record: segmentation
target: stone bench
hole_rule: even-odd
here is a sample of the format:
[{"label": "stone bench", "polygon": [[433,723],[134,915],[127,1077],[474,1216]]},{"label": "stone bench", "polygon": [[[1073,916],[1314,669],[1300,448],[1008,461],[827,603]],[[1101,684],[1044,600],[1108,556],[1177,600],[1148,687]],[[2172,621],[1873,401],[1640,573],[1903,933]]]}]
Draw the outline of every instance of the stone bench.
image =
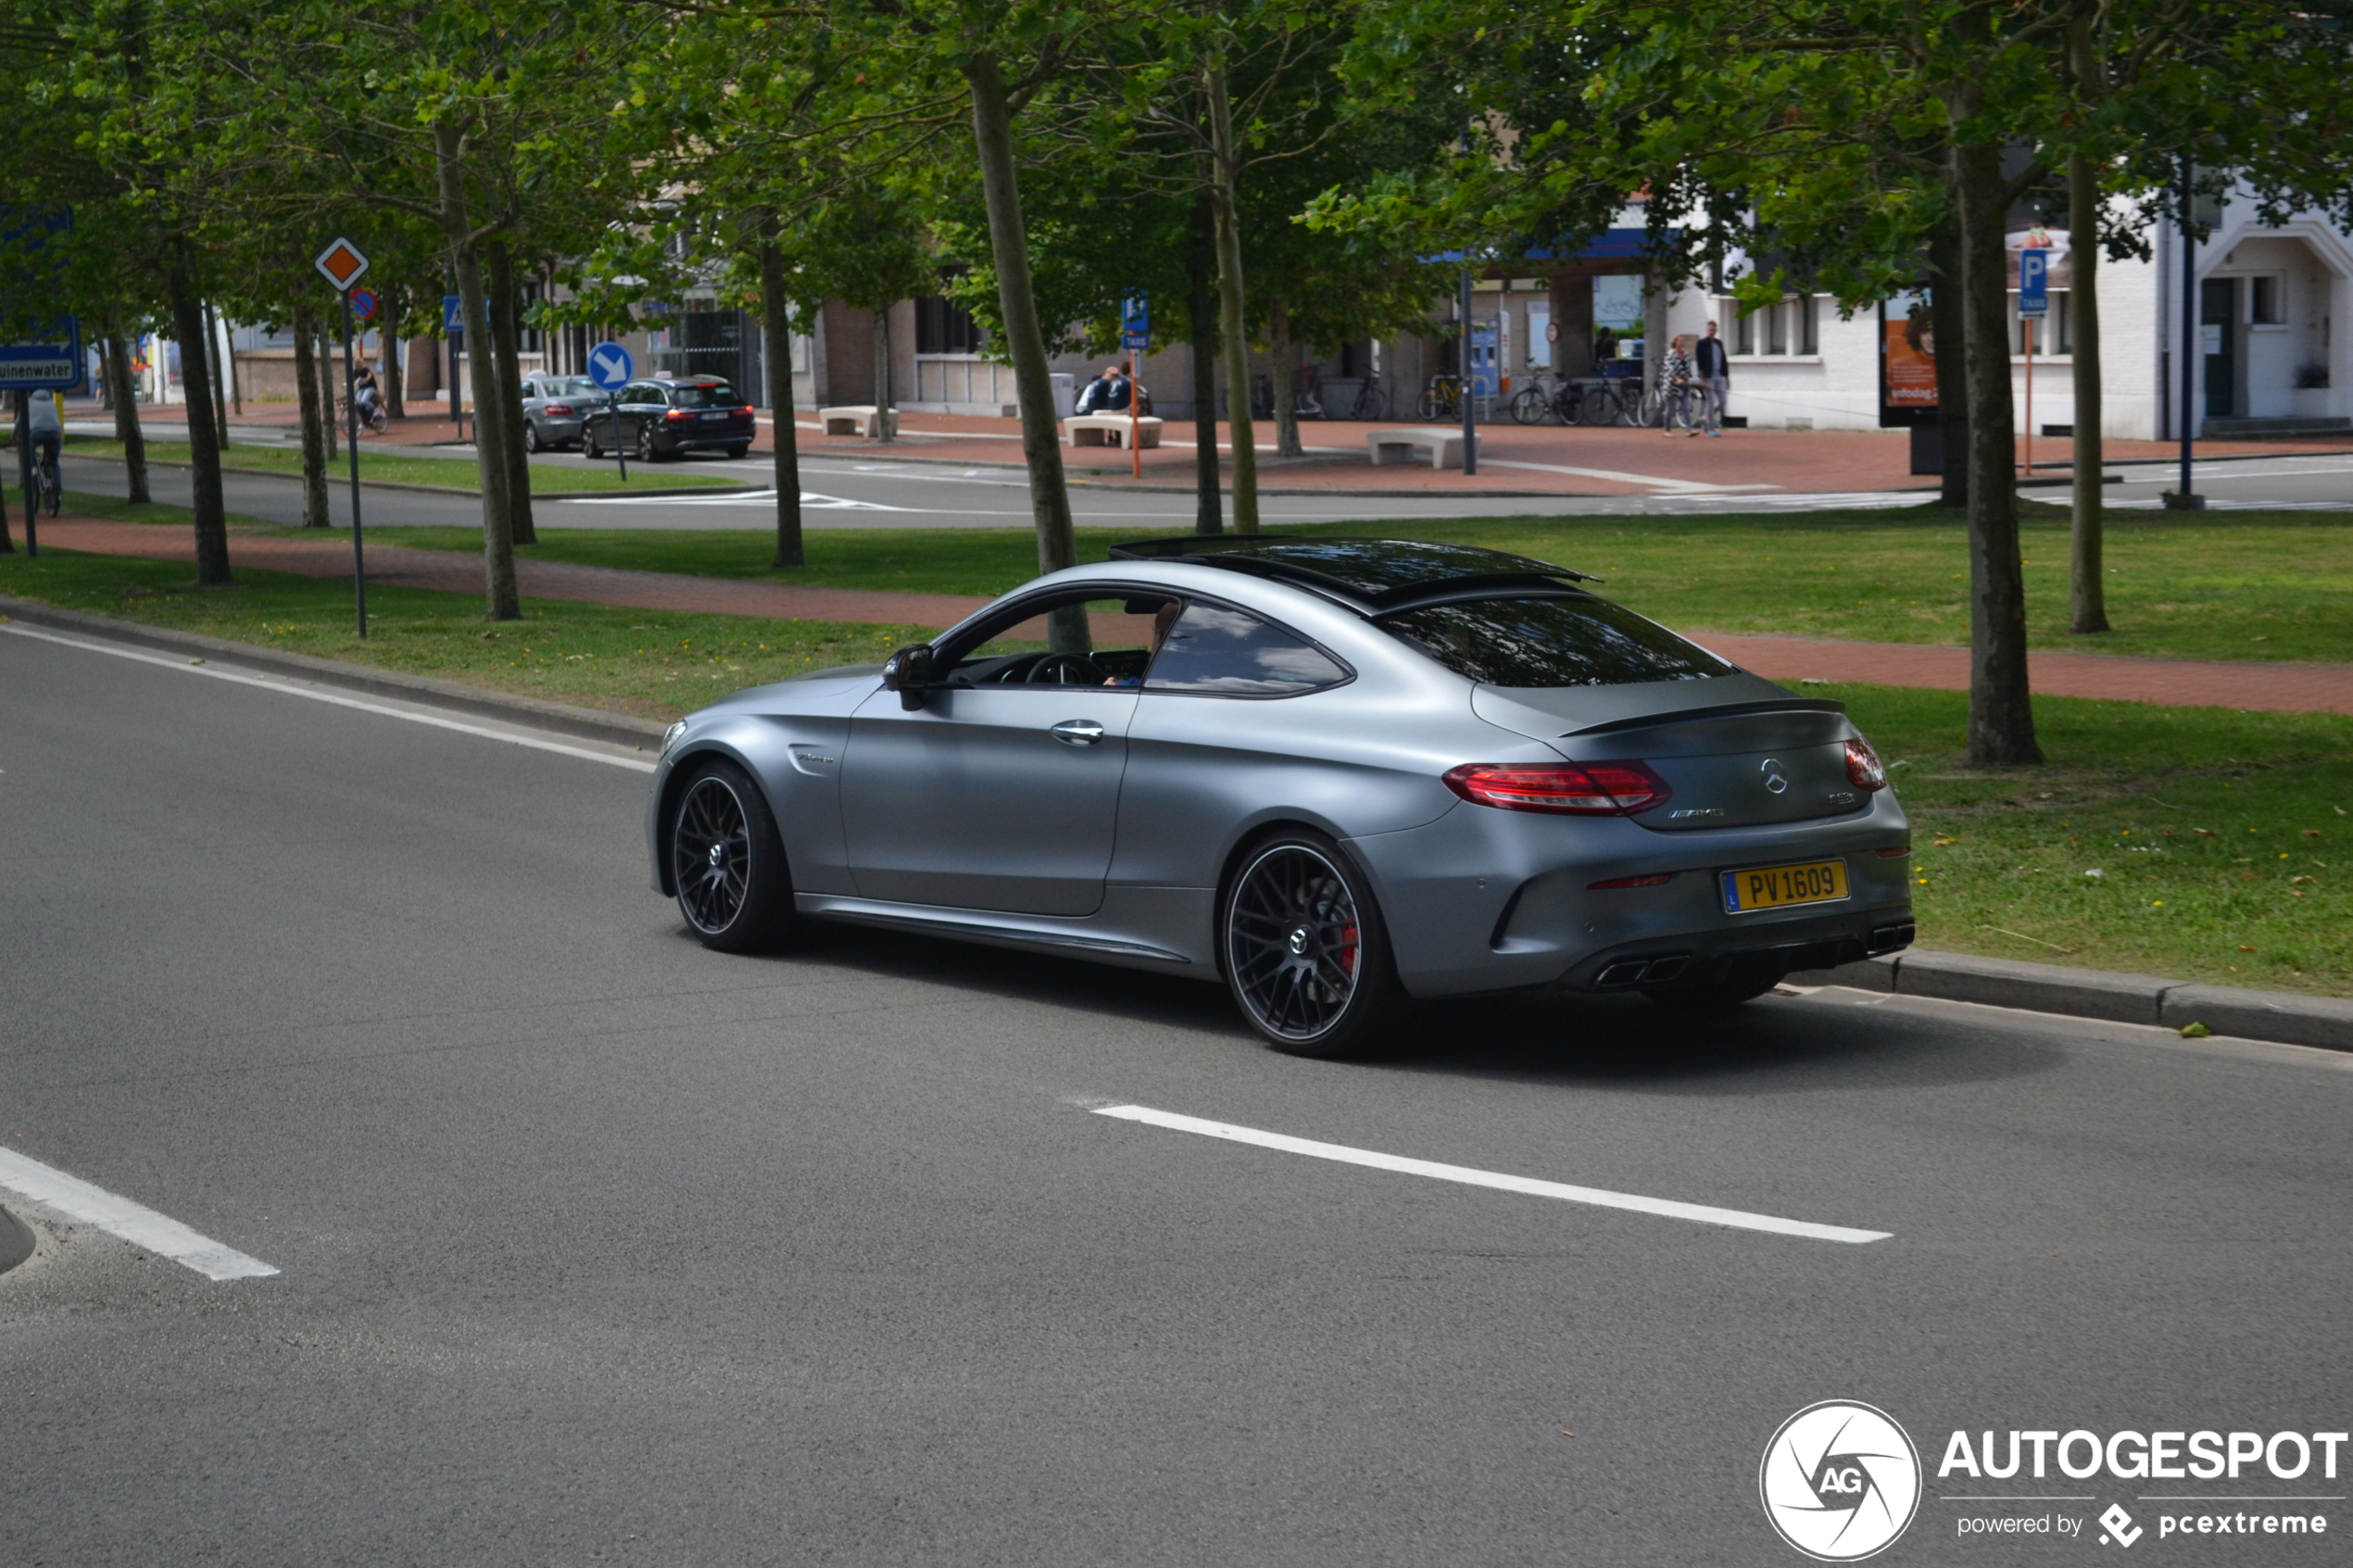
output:
[{"label": "stone bench", "polygon": [[1427,452],[1433,469],[1461,469],[1464,458],[1464,433],[1459,429],[1429,428],[1395,428],[1376,430],[1367,433],[1370,461],[1375,466],[1411,464],[1418,453]]},{"label": "stone bench", "polygon": [[[877,438],[878,409],[874,406],[837,406],[819,408],[818,413],[821,429],[825,435],[851,435]],[[896,410],[887,415],[888,429],[894,436],[899,429]]]},{"label": "stone bench", "polygon": [[[1073,446],[1101,446],[1126,447],[1129,437],[1130,417],[1126,410],[1098,414],[1074,415],[1063,421]],[[1141,416],[1134,420],[1134,432],[1139,449],[1156,448],[1160,444],[1163,419],[1153,416]]]}]

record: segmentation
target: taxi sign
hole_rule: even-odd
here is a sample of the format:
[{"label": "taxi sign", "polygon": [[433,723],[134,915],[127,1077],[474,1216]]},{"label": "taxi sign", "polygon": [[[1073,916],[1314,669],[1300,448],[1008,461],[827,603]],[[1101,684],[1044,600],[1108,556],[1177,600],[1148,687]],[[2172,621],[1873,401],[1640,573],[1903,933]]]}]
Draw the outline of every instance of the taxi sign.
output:
[{"label": "taxi sign", "polygon": [[1150,346],[1151,331],[1148,300],[1144,294],[1127,295],[1122,301],[1122,347],[1130,350],[1147,350]]},{"label": "taxi sign", "polygon": [[348,291],[369,269],[369,259],[346,239],[339,236],[314,259],[314,266],[339,293]]}]

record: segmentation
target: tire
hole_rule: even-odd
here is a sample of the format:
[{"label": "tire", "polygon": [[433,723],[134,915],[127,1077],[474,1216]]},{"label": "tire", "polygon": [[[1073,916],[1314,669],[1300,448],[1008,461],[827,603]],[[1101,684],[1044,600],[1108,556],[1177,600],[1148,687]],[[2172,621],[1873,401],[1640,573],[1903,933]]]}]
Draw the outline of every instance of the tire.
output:
[{"label": "tire", "polygon": [[730,445],[724,448],[724,455],[730,459],[742,459],[749,450],[749,443],[742,443]]},{"label": "tire", "polygon": [[736,954],[771,950],[783,943],[798,923],[789,871],[779,833],[766,799],[745,771],[732,762],[716,759],[700,765],[678,791],[670,811],[669,855],[678,907],[689,928],[708,948]]},{"label": "tire", "polygon": [[1530,425],[1541,422],[1549,408],[1548,400],[1537,389],[1528,388],[1516,394],[1509,404],[1508,412],[1515,422],[1523,425]]},{"label": "tire", "polygon": [[1424,420],[1433,420],[1439,416],[1440,403],[1435,389],[1425,389],[1418,396],[1416,406],[1416,418]]},{"label": "tire", "polygon": [[661,460],[657,449],[654,433],[650,425],[640,425],[636,442],[636,457],[642,462],[649,464]]},{"label": "tire", "polygon": [[527,452],[533,454],[538,454],[547,449],[535,424],[525,419],[525,433],[523,444]]},{"label": "tire", "polygon": [[595,433],[592,423],[585,423],[583,433],[581,446],[584,457],[593,459],[601,458],[605,453]]},{"label": "tire", "polygon": [[1247,1022],[1272,1047],[1291,1054],[1329,1060],[1359,1055],[1378,1045],[1403,1000],[1382,920],[1363,874],[1334,841],[1317,832],[1300,830],[1277,834],[1254,845],[1242,859],[1219,904],[1219,956],[1230,992]]},{"label": "tire", "polygon": [[1660,427],[1666,411],[1666,397],[1656,388],[1643,392],[1634,416],[1628,421],[1638,428],[1649,429]]},{"label": "tire", "polygon": [[1378,387],[1368,385],[1360,389],[1352,409],[1352,419],[1363,421],[1378,421],[1388,419],[1388,400],[1386,391]]}]

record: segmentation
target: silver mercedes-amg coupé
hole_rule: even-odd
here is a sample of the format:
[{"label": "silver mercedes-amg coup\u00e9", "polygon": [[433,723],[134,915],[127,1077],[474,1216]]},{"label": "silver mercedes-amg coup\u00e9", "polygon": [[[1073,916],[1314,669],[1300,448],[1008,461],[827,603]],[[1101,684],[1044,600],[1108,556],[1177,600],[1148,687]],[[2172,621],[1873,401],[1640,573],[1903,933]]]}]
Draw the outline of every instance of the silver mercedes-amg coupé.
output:
[{"label": "silver mercedes-amg coup\u00e9", "polygon": [[652,784],[647,822],[657,884],[708,946],[731,952],[774,947],[807,920],[842,921],[1032,949],[1225,983],[1251,1024],[1279,1049],[1324,1056],[1364,1048],[1400,1015],[1392,1002],[1521,988],[1640,992],[1666,1004],[1729,1004],[1762,994],[1787,973],[1905,947],[1911,939],[1907,822],[1871,748],[1836,702],[1799,696],[1581,587],[1583,574],[1534,559],[1449,543],[1266,536],[1145,540],[1032,583],[885,665],[826,670],[738,693],[673,725]]}]

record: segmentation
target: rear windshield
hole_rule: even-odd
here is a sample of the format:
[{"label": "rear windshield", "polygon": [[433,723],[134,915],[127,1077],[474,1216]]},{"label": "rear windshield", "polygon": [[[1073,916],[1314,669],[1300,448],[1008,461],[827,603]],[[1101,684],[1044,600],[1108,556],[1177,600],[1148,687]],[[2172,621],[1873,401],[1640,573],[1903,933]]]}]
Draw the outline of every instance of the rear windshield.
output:
[{"label": "rear windshield", "polygon": [[1504,597],[1452,602],[1401,611],[1378,618],[1376,623],[1453,671],[1474,681],[1503,687],[1535,688],[1588,686],[1711,677],[1731,673],[1734,666],[1618,605],[1594,597],[1564,596]]},{"label": "rear windshield", "polygon": [[736,408],[742,406],[742,400],[730,385],[683,384],[673,387],[673,399],[674,406],[684,408]]},{"label": "rear windshield", "polygon": [[593,380],[586,377],[551,377],[543,379],[543,386],[547,395],[552,396],[589,396],[601,395]]}]

